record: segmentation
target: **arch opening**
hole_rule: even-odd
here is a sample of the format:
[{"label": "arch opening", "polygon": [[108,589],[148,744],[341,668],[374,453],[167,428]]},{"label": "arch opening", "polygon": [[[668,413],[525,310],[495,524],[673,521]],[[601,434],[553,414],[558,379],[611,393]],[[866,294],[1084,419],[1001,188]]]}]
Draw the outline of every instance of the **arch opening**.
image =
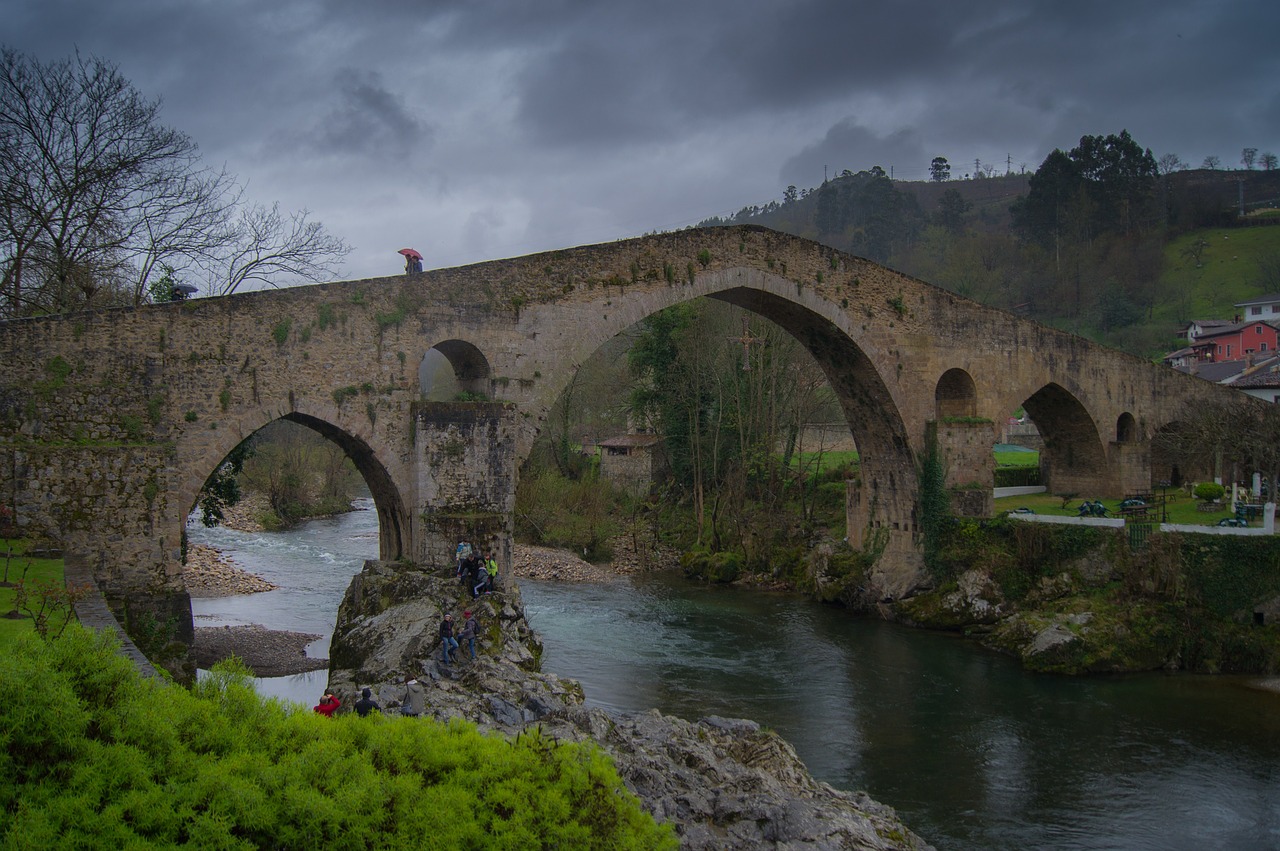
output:
[{"label": "arch opening", "polygon": [[969,373],[962,368],[953,368],[946,371],[940,378],[935,389],[935,408],[936,418],[941,421],[951,417],[973,417],[977,415],[977,396],[976,385]]},{"label": "arch opening", "polygon": [[452,339],[440,342],[426,352],[419,364],[418,373],[420,391],[424,399],[431,401],[448,401],[456,399],[461,395],[472,400],[488,399],[491,394],[491,367],[482,352],[474,345],[465,341]]},{"label": "arch opening", "polygon": [[[625,314],[630,323],[604,339],[588,340],[571,361],[585,365],[602,354],[624,360],[626,345],[615,341],[637,333],[637,326],[664,310],[676,310],[701,303],[724,314],[714,330],[702,330],[692,343],[699,358],[715,362],[725,381],[707,393],[699,416],[716,415],[718,406],[729,404],[726,387],[763,375],[762,361],[774,357],[778,339],[795,346],[804,354],[830,403],[822,429],[804,429],[799,422],[775,447],[779,454],[802,445],[841,441],[851,457],[856,449],[859,473],[854,486],[861,496],[854,512],[840,494],[851,545],[861,546],[861,535],[877,527],[916,532],[914,460],[903,419],[885,383],[870,358],[836,321],[843,314],[833,309],[830,317],[777,293],[732,285],[704,296],[673,300],[664,307]],[[560,421],[565,413],[576,408],[564,400],[573,393],[582,398],[582,370],[569,364],[564,372],[544,377],[546,419],[539,426],[539,445],[555,444],[547,435],[553,431],[568,444],[592,442],[576,420]],[[629,431],[666,430],[662,424],[631,421]],[[800,382],[789,374],[778,380],[790,390]],[[622,368],[614,390],[630,379]],[[621,426],[626,417],[615,417],[611,424]]]},{"label": "arch opening", "polygon": [[1138,441],[1138,431],[1135,419],[1131,413],[1127,412],[1123,412],[1117,419],[1116,428],[1116,442],[1121,443],[1132,443]]},{"label": "arch opening", "polygon": [[[331,469],[323,470],[307,469],[300,474],[295,471],[286,474],[296,476],[339,474],[338,466],[348,460],[367,488],[377,511],[379,531],[378,558],[385,560],[395,560],[405,556],[408,533],[408,517],[403,500],[389,472],[368,443],[344,429],[319,417],[293,411],[264,424],[215,463],[206,482],[213,478],[236,449],[252,442],[277,423],[289,423],[317,434],[341,453],[335,457],[330,456],[325,463]],[[309,489],[326,487],[326,482],[302,481],[289,483],[287,487]],[[190,498],[184,518],[196,507],[204,491],[202,487]],[[286,482],[278,485],[282,499],[288,499]],[[296,469],[298,448],[294,447],[289,450],[294,456],[290,461]]]},{"label": "arch opening", "polygon": [[1089,497],[1108,495],[1108,470],[1101,436],[1094,421],[1082,403],[1070,392],[1057,383],[1049,383],[1025,400],[1023,406],[1028,416],[1036,425],[1043,443],[1040,459],[1042,483],[1050,493],[1061,494],[1073,493]]}]

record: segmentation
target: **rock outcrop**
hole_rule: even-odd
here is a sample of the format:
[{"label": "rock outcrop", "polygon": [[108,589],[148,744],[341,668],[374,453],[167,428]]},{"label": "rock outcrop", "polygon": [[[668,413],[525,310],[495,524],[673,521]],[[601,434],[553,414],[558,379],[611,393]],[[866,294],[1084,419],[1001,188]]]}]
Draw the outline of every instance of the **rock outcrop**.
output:
[{"label": "rock outcrop", "polygon": [[[462,718],[489,732],[514,735],[533,725],[561,740],[594,742],[611,755],[624,781],[658,820],[674,824],[685,849],[926,849],[931,847],[902,824],[893,810],[860,793],[843,792],[814,779],[785,740],[750,721],[708,717],[694,723],[653,711],[625,716],[586,706],[580,684],[538,671],[541,645],[525,618],[518,587],[511,581],[498,593],[471,601],[450,571],[425,571],[401,564],[370,561],[354,579],[340,607],[331,650],[330,687],[350,707],[362,687],[370,687],[385,713],[396,713],[405,694],[404,679],[411,675],[427,683],[427,713],[437,719]],[[469,608],[481,624],[475,661],[463,644],[451,665],[441,663],[438,627],[446,612],[457,620]]]}]

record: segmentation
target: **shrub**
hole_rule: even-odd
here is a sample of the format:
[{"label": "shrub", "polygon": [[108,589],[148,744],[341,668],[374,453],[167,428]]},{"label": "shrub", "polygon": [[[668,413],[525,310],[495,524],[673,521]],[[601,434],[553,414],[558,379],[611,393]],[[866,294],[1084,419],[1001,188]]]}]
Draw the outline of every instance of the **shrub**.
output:
[{"label": "shrub", "polygon": [[690,551],[681,556],[681,563],[687,577],[715,583],[730,583],[738,579],[742,572],[742,558],[739,554],[731,552],[710,553],[703,551]]},{"label": "shrub", "polygon": [[16,847],[264,847],[281,848],[422,846],[526,848],[673,849],[678,845],[670,827],[657,826],[623,785],[609,759],[593,745],[559,744],[532,732],[510,740],[480,734],[472,724],[381,716],[324,718],[256,695],[243,665],[223,662],[191,692],[167,683],[143,680],[117,650],[114,639],[76,627],[54,642],[29,637],[0,659],[0,793],[0,843]]},{"label": "shrub", "polygon": [[1193,492],[1195,497],[1200,500],[1208,502],[1215,501],[1222,498],[1226,491],[1223,485],[1213,482],[1203,482],[1196,485]]}]

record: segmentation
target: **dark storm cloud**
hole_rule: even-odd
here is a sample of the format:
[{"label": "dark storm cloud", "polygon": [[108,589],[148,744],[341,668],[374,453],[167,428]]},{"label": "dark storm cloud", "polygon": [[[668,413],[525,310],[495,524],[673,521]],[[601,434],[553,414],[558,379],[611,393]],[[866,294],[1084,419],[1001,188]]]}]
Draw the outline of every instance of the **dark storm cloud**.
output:
[{"label": "dark storm cloud", "polygon": [[334,95],[338,103],[319,122],[314,131],[317,151],[333,155],[381,156],[403,162],[413,150],[424,150],[430,146],[434,131],[410,113],[402,98],[389,92],[384,86],[380,74],[343,68],[337,75]]},{"label": "dark storm cloud", "polygon": [[48,61],[80,51],[110,59],[146,96],[165,98],[164,121],[194,137],[209,161],[242,175],[257,200],[307,209],[357,245],[349,273],[381,272],[387,243],[430,239],[440,262],[462,262],[675,227],[779,197],[786,184],[815,187],[824,174],[881,166],[906,179],[924,179],[932,156],[947,156],[956,176],[981,166],[1035,168],[1054,147],[1070,148],[1084,135],[1130,131],[1138,143],[1196,164],[1209,153],[1234,166],[1244,145],[1280,153],[1280,4],[1269,0],[1078,0],[1072,3],[1017,3],[1006,0],[788,0],[614,0],[404,0],[166,3],[153,0],[50,0],[9,4],[4,43]]}]

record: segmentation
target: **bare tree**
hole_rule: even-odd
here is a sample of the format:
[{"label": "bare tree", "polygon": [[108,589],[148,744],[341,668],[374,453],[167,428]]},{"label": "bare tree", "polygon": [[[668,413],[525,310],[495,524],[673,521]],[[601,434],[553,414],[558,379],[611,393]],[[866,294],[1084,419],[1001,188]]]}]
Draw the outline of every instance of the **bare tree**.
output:
[{"label": "bare tree", "polygon": [[1177,154],[1171,153],[1166,153],[1160,157],[1157,163],[1160,173],[1166,176],[1185,167],[1185,165]]},{"label": "bare tree", "polygon": [[1246,147],[1242,149],[1241,162],[1247,170],[1252,170],[1258,154],[1258,149],[1254,147]]},{"label": "bare tree", "polygon": [[142,300],[150,272],[168,256],[195,248],[200,251],[219,239],[221,222],[236,196],[226,172],[210,172],[200,165],[197,146],[188,136],[158,123],[159,101],[145,99],[109,61],[77,56],[45,64],[6,47],[0,54],[0,242],[4,275],[3,313],[11,316]]},{"label": "bare tree", "polygon": [[1221,162],[1219,157],[1215,155],[1207,155],[1204,159],[1201,166],[1202,169],[1215,170],[1219,169]]},{"label": "bare tree", "polygon": [[1174,457],[1197,466],[1209,465],[1220,478],[1226,469],[1247,474],[1258,473],[1269,482],[1270,493],[1274,495],[1280,485],[1280,407],[1240,394],[1235,400],[1227,402],[1202,402],[1190,407],[1176,426],[1157,433],[1156,442]]},{"label": "bare tree", "polygon": [[259,204],[242,210],[235,224],[230,249],[222,254],[211,268],[211,289],[218,294],[231,294],[247,282],[254,281],[273,286],[301,281],[318,282],[331,279],[340,268],[342,260],[351,250],[342,239],[328,233],[321,222],[308,221],[309,211],[303,210],[284,217],[277,203],[268,208]]},{"label": "bare tree", "polygon": [[211,293],[230,293],[249,281],[276,283],[269,275],[313,282],[334,277],[349,248],[302,211],[284,217],[276,206],[243,208],[243,191],[227,171],[203,167],[194,140],[159,123],[160,100],[145,99],[109,61],[79,56],[46,64],[5,47],[0,59],[0,318],[121,304],[140,304],[165,287],[153,287],[153,276],[215,272],[204,288]]},{"label": "bare tree", "polygon": [[1271,171],[1277,169],[1277,158],[1276,154],[1270,152],[1266,152],[1261,154],[1259,161],[1262,168],[1267,171]]}]

